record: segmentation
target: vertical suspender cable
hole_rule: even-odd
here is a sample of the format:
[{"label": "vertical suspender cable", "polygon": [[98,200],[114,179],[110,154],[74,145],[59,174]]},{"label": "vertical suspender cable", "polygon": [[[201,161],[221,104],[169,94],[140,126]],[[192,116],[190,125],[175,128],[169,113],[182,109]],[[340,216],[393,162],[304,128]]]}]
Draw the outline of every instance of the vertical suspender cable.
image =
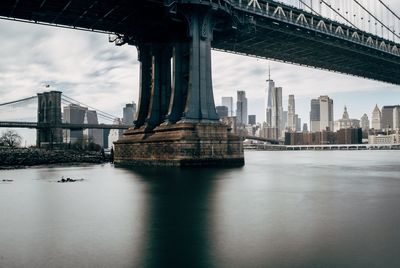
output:
[{"label": "vertical suspender cable", "polygon": [[381,24],[382,30],[382,37],[384,37],[383,32],[384,27],[385,29],[386,30],[392,33],[397,37],[400,38],[400,36],[399,36],[395,33],[386,25],[379,19],[375,16],[373,14],[360,4],[358,0],[353,0],[356,4],[366,11],[369,15],[373,16],[376,20],[377,21]]}]

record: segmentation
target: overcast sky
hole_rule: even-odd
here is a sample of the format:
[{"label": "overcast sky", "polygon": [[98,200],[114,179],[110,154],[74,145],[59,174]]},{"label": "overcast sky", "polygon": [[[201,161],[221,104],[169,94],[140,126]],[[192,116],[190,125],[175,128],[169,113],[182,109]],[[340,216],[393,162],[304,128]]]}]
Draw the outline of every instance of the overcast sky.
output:
[{"label": "overcast sky", "polygon": [[[122,116],[122,107],[131,100],[138,101],[139,69],[136,47],[126,45],[119,48],[108,42],[108,35],[10,21],[0,20],[0,38],[2,43],[0,53],[0,103],[31,96],[46,90],[45,85],[49,83],[51,90],[60,90],[66,95],[117,116]],[[329,95],[334,101],[335,120],[342,116],[344,104],[347,106],[351,118],[360,118],[365,112],[370,118],[375,103],[380,106],[400,103],[400,87],[388,84],[350,76],[277,62],[213,51],[213,76],[214,94],[216,105],[220,104],[222,96],[233,96],[236,102],[236,90],[245,90],[248,98],[249,114],[256,114],[258,123],[264,121],[264,102],[269,63],[271,67],[271,77],[277,85],[283,87],[284,107],[286,111],[288,95],[294,93],[296,100],[296,113],[308,124],[310,99],[323,95]],[[27,109],[15,108],[17,112],[0,110],[0,120],[6,120],[3,116],[25,118],[31,117],[36,113],[35,109]],[[388,1],[396,10],[400,10],[400,1]]]}]

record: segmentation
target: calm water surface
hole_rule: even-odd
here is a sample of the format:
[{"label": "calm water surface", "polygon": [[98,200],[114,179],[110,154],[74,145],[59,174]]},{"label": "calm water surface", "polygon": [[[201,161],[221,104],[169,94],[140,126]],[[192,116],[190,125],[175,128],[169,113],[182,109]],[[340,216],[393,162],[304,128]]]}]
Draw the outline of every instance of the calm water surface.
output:
[{"label": "calm water surface", "polygon": [[[0,180],[12,178],[12,182],[0,182],[0,267],[237,267],[400,267],[400,151],[378,151],[322,152],[310,151],[306,152],[246,152],[246,167],[233,169],[146,169],[128,170],[106,165],[71,167],[43,167],[20,170],[0,171]],[[79,182],[62,184],[57,182],[62,176],[85,180]]]}]

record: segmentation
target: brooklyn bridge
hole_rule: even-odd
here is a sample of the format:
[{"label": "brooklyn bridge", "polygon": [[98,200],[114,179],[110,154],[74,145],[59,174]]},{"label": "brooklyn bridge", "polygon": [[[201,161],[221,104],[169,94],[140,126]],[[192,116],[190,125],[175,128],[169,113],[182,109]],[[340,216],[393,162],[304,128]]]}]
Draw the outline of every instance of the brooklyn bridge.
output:
[{"label": "brooklyn bridge", "polygon": [[109,40],[118,46],[126,44],[137,46],[140,64],[140,89],[139,106],[134,127],[126,131],[123,138],[116,143],[116,163],[122,165],[209,165],[244,165],[242,139],[228,131],[227,127],[220,122],[215,109],[212,81],[211,49],[263,58],[267,58],[366,78],[400,85],[400,38],[395,27],[399,19],[395,12],[381,1],[375,1],[385,13],[384,17],[360,1],[312,1],[226,0],[153,0],[135,1],[119,0],[101,1],[43,0],[29,1],[7,0],[0,3],[0,18],[109,34]]},{"label": "brooklyn bridge", "polygon": [[[59,91],[46,91],[36,95],[4,103],[0,103],[0,112],[1,118],[11,113],[18,114],[22,108],[29,113],[32,111],[26,109],[33,103],[37,105],[33,105],[36,110],[36,115],[29,118],[25,118],[21,119],[18,115],[14,116],[15,121],[4,121],[0,118],[0,128],[25,128],[37,130],[36,145],[39,148],[43,146],[50,147],[64,147],[71,142],[70,137],[64,137],[62,130],[66,129],[74,131],[91,130],[97,129],[100,130],[126,130],[132,127],[133,122],[129,122],[122,120],[117,116],[108,113],[89,105],[67,96]],[[256,140],[266,142],[273,144],[279,144],[276,140],[243,134],[239,137],[243,139]],[[85,112],[90,109],[91,120],[88,120],[88,116]],[[99,123],[99,119],[108,122],[113,122],[107,124]],[[72,116],[69,107],[75,107],[73,114]],[[66,113],[70,115],[66,118]],[[70,122],[71,120],[76,122]]]}]

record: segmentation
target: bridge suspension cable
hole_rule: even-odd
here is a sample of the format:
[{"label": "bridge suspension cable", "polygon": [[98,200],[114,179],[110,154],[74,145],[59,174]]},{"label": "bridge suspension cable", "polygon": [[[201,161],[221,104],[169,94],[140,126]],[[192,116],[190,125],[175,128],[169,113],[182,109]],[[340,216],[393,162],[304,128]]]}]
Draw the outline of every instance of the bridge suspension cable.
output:
[{"label": "bridge suspension cable", "polygon": [[[98,117],[104,119],[108,121],[114,121],[114,118],[112,118],[108,116],[104,115],[100,112],[98,112],[96,111]],[[74,104],[72,105],[77,105],[77,103],[76,102],[72,102],[64,99],[61,100],[63,101],[61,101],[63,105],[69,105]],[[79,104],[80,107],[89,108],[89,107],[84,106]]]},{"label": "bridge suspension cable", "polygon": [[110,120],[112,121],[119,117],[98,109],[81,102],[65,95],[63,95],[62,100],[72,104],[78,104],[85,107],[92,109],[96,111],[98,115],[99,116],[104,117],[102,118]]},{"label": "bridge suspension cable", "polygon": [[[357,29],[360,30],[357,26],[350,21],[337,11],[334,8],[333,9],[331,5],[327,3],[323,0],[320,0],[320,2],[325,4],[326,6],[337,14],[352,26]],[[303,2],[302,0],[299,1]],[[319,14],[318,14],[318,15],[322,16]]]},{"label": "bridge suspension cable", "polygon": [[32,96],[30,97],[24,98],[0,104],[0,114],[1,120],[12,120],[35,121],[37,115],[35,106],[37,105],[37,96]]},{"label": "bridge suspension cable", "polygon": [[[360,3],[358,0],[352,0],[358,5],[371,16],[377,21],[385,28],[395,36],[398,38],[400,38],[400,36],[395,33],[391,28],[386,25],[379,19],[373,14],[362,5]],[[320,0],[322,1],[324,0]]]},{"label": "bridge suspension cable", "polygon": [[344,23],[358,30],[368,32],[389,40],[396,42],[400,42],[400,16],[382,0],[277,0],[277,2],[281,2],[310,12],[319,16]]},{"label": "bridge suspension cable", "polygon": [[396,21],[398,26],[398,28],[397,29],[399,33],[400,31],[400,27],[399,29],[400,21],[400,17],[386,4],[381,0],[378,0],[385,9],[389,11],[389,13],[390,13],[394,16],[394,20],[393,25],[394,33],[396,30]]},{"label": "bridge suspension cable", "polygon": [[0,106],[12,105],[13,104],[25,101],[27,101],[37,98],[37,96],[32,96],[30,97],[29,97],[13,101],[0,104]]},{"label": "bridge suspension cable", "polygon": [[[99,119],[100,118],[110,122],[114,122],[115,118],[111,118],[110,116],[104,115],[100,112],[96,111],[96,113]],[[77,103],[75,102],[69,101],[65,99],[62,99],[61,101],[63,105],[68,105],[72,104],[77,105]],[[82,105],[78,105],[85,108],[90,108]]]},{"label": "bridge suspension cable", "polygon": [[382,0],[378,0],[387,10],[399,20],[400,20],[400,18],[392,9],[388,7],[389,6],[385,4]]}]

